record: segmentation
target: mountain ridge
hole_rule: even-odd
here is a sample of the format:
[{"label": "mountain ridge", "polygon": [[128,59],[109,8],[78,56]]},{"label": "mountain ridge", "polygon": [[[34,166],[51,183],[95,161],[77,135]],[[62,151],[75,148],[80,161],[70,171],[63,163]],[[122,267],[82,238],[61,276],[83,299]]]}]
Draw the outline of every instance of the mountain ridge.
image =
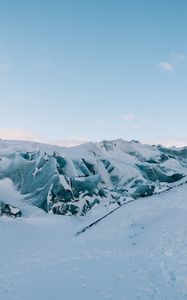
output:
[{"label": "mountain ridge", "polygon": [[0,180],[9,179],[15,188],[23,196],[23,200],[33,205],[43,209],[47,212],[65,215],[86,215],[88,211],[99,205],[104,206],[107,211],[116,207],[126,201],[152,195],[168,189],[185,181],[187,174],[187,147],[177,148],[169,148],[159,145],[146,145],[134,140],[128,142],[121,139],[96,143],[91,142],[69,148],[34,142],[18,141],[10,141],[0,140]]}]

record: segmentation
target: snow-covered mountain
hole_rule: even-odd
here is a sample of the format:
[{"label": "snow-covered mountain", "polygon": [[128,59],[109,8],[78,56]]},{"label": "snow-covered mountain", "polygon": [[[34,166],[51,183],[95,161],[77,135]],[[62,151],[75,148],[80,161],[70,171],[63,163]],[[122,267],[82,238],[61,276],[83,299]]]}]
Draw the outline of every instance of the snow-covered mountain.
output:
[{"label": "snow-covered mountain", "polygon": [[[186,199],[187,189],[186,179],[187,171],[187,148],[176,149],[157,146],[143,145],[135,141],[127,142],[120,140],[103,142],[95,144],[91,143],[71,148],[67,148],[27,142],[6,141],[0,140],[0,205],[2,209],[0,220],[0,251],[1,261],[0,284],[0,300],[49,300],[53,299],[112,300],[187,300],[187,284],[186,225],[187,203]],[[11,219],[5,215],[16,213],[23,217]],[[76,217],[63,217],[56,214],[76,214]]]},{"label": "snow-covered mountain", "polygon": [[63,299],[68,300],[80,299],[87,300],[187,300],[187,254],[186,249],[187,217],[187,184],[162,194],[144,198],[124,205],[89,230],[78,236],[74,234],[93,221],[93,211],[85,217],[65,217],[43,213],[38,207],[29,217],[12,219],[5,216],[0,218],[0,252],[1,260],[0,283],[0,300],[59,300]]},{"label": "snow-covered mountain", "polygon": [[[0,140],[0,183],[9,180],[15,189],[15,193],[19,192],[20,198],[24,203],[29,203],[42,209],[56,214],[71,215],[84,215],[94,207],[99,205],[106,210],[110,210],[120,205],[129,200],[152,195],[169,189],[174,186],[182,184],[186,181],[187,171],[187,148],[168,148],[158,145],[159,146],[144,145],[136,141],[127,142],[122,139],[111,141],[105,141],[98,143],[89,143],[74,147],[67,148],[49,145],[31,142],[24,142]],[[1,199],[3,197],[0,192],[0,199],[6,203],[7,199]],[[17,194],[15,198],[19,198]]]}]

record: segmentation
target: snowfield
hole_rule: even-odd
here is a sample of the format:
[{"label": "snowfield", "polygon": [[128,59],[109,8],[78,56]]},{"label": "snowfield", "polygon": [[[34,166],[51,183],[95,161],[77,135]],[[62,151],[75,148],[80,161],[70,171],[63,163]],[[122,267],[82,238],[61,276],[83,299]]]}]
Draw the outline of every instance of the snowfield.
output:
[{"label": "snowfield", "polygon": [[[161,194],[139,199],[123,206],[94,226],[79,236],[75,236],[76,232],[97,218],[97,211],[90,212],[86,217],[49,215],[39,208],[24,205],[24,217],[14,219],[4,216],[0,218],[0,230],[1,234],[0,243],[0,300],[7,300],[52,300],[71,300],[75,299],[88,300],[136,300],[187,300],[187,184]],[[8,192],[10,199],[12,186],[7,182],[8,189],[4,189],[4,198]]]}]

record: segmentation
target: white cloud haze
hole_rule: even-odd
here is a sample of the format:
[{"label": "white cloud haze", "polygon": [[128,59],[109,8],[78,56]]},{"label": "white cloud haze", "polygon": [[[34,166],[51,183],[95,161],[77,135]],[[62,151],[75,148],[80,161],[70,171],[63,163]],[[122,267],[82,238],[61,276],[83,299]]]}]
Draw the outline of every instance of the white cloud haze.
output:
[{"label": "white cloud haze", "polygon": [[157,65],[156,67],[161,70],[163,71],[172,72],[174,69],[174,65],[170,63],[164,62],[162,62],[158,64]]}]

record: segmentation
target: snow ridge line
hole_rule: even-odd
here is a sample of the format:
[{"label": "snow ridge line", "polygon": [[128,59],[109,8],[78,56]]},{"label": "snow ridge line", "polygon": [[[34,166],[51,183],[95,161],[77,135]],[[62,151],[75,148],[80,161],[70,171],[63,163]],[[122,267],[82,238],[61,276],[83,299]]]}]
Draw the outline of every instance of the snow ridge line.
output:
[{"label": "snow ridge line", "polygon": [[126,204],[130,203],[135,201],[137,199],[134,199],[130,200],[126,202],[125,202],[114,209],[102,217],[98,219],[90,224],[86,226],[75,234],[75,236],[78,236],[83,233],[89,229],[93,226],[95,225],[102,220],[111,214],[115,211],[117,210]]},{"label": "snow ridge line", "polygon": [[[119,206],[108,213],[95,221],[90,224],[86,226],[82,229],[74,234],[76,235],[74,236],[78,236],[80,235],[89,229],[94,226],[102,220],[114,212],[119,209],[123,206],[130,203],[139,200],[137,199],[141,199],[140,198],[136,199],[138,198],[134,199],[133,199],[123,203],[124,204],[119,205]],[[155,195],[157,195],[165,193],[177,187],[183,186],[183,185],[187,184],[187,181],[181,183],[180,184],[173,187],[169,187],[169,188],[163,191],[152,195],[151,197]]]}]

